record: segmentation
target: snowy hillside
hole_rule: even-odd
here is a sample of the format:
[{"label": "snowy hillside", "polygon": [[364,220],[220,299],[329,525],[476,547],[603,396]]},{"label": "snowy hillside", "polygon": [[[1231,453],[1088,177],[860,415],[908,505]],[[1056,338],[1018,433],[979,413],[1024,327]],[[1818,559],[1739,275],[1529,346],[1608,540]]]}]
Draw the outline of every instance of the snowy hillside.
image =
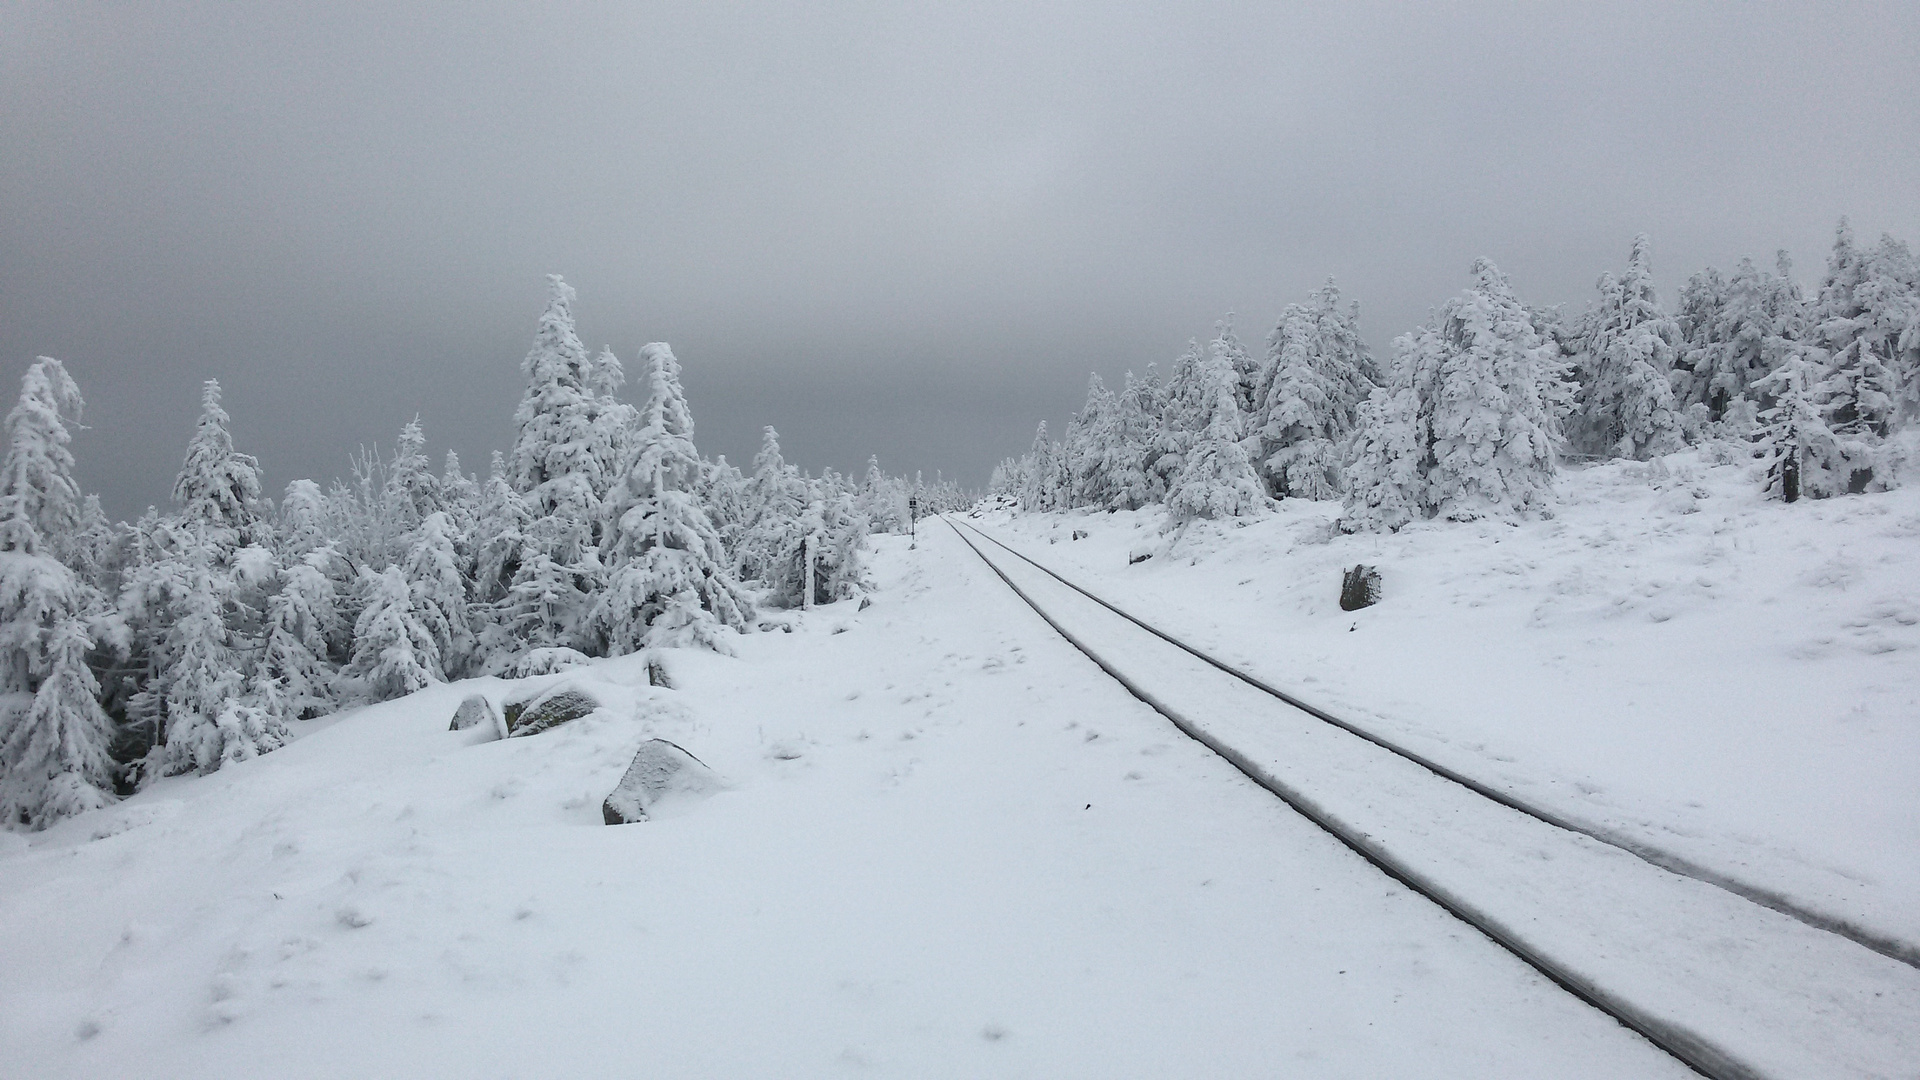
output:
[{"label": "snowy hillside", "polygon": [[[711,1075],[720,1076],[1196,1076],[1260,1074],[1285,1061],[1288,1076],[1679,1076],[1681,1067],[1353,857],[1142,706],[1051,634],[942,527],[910,550],[895,536],[877,540],[875,601],[792,615],[795,631],[744,637],[738,659],[680,650],[666,656],[673,689],[651,688],[641,655],[520,683],[475,679],[297,726],[290,747],[204,776],[163,780],[119,804],[7,842],[0,864],[0,1031],[5,1075],[27,1077]],[[658,820],[608,828],[598,809],[638,742],[652,733],[678,741],[726,777],[728,789]],[[564,681],[595,695],[601,711],[535,736],[498,741],[446,728],[462,694],[509,696]],[[1398,575],[1382,616],[1406,593]]]},{"label": "snowy hillside", "polygon": [[[981,525],[1104,597],[1313,702],[1394,736],[1470,775],[1635,834],[1730,874],[1770,884],[1819,909],[1908,942],[1920,941],[1920,793],[1910,781],[1920,742],[1920,490],[1785,505],[1762,497],[1748,464],[1694,451],[1646,463],[1616,462],[1563,472],[1555,517],[1518,523],[1414,523],[1397,532],[1344,536],[1330,526],[1341,506],[1288,498],[1268,517],[1192,524],[1167,534],[1162,509],[987,517]],[[1380,568],[1384,600],[1354,613],[1337,606],[1343,570],[1359,562]]]}]

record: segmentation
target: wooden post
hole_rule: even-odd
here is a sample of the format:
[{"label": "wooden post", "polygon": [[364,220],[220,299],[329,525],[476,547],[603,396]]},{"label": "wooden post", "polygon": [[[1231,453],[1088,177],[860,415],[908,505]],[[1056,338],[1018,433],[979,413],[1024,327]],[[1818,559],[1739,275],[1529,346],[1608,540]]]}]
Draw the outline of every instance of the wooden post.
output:
[{"label": "wooden post", "polygon": [[804,583],[803,610],[811,610],[814,605],[815,588],[814,535],[810,533],[803,538]]}]

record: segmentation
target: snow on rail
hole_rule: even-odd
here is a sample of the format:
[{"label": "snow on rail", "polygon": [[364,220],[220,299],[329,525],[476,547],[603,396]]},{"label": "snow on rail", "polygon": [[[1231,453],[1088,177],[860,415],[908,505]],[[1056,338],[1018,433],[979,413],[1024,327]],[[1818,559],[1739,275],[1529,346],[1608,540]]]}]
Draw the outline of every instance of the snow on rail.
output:
[{"label": "snow on rail", "polygon": [[1030,560],[991,555],[949,520],[972,549],[1048,623],[1142,700],[1379,867],[1474,926],[1558,983],[1636,1030],[1706,1075],[1718,1078],[1888,1076],[1909,1073],[1920,1056],[1920,970],[1709,882],[1653,865],[1643,857],[1494,798],[1283,699],[1090,596]]},{"label": "snow on rail", "polygon": [[1107,610],[1215,668],[1309,714],[1505,806],[1559,828],[1578,833],[1628,852],[1660,868],[1711,884],[1812,926],[1837,935],[1920,970],[1920,945],[1861,925],[1856,920],[1798,901],[1779,890],[1743,880],[1625,832],[1538,805],[1461,772],[1326,711],[1239,668],[1213,657],[1090,591],[980,528],[967,524],[974,533]]}]

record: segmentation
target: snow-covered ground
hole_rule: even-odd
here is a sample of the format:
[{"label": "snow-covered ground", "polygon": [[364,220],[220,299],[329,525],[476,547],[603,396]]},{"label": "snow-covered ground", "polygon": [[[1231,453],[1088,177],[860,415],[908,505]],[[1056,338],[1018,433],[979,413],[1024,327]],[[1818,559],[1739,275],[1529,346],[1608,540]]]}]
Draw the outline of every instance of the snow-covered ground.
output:
[{"label": "snow-covered ground", "polygon": [[[1245,525],[1205,523],[1168,535],[1161,511],[982,518],[989,531],[1115,603],[1278,685],[1478,778],[1579,817],[1630,831],[1662,847],[1908,943],[1920,943],[1920,700],[1920,483],[1889,493],[1786,504],[1762,500],[1745,461],[1721,462],[1698,450],[1649,464],[1609,463],[1564,473],[1555,518],[1521,525],[1418,523],[1395,534],[1340,535],[1329,528],[1338,505],[1287,500],[1276,513]],[[1380,567],[1384,600],[1357,613],[1339,610],[1340,571],[1359,562]]]},{"label": "snow-covered ground", "polygon": [[[1687,1070],[1368,866],[1148,710],[1052,634],[944,529],[923,531],[918,549],[881,538],[873,606],[828,608],[741,642],[740,656],[668,655],[674,689],[650,688],[641,657],[532,681],[574,683],[604,703],[596,714],[533,737],[492,742],[445,728],[464,693],[515,694],[527,688],[480,680],[307,724],[291,747],[204,778],[177,779],[28,839],[0,833],[0,1074],[11,1077],[708,1076],[1683,1076]],[[672,738],[725,776],[730,788],[658,820],[607,828],[598,805],[645,736]],[[1281,617],[1304,622],[1309,583],[1276,561],[1264,586]],[[1276,551],[1306,520],[1292,511],[1263,525]],[[1101,519],[1102,539],[1047,550],[1125,545],[1126,521]],[[1388,559],[1388,617],[1413,589]],[[1190,613],[1228,616],[1236,600],[1187,597]],[[1245,553],[1223,541],[1218,563],[1257,577]],[[1551,781],[1562,758],[1520,755],[1507,768],[1537,767]],[[1303,544],[1330,567],[1348,554]],[[1164,555],[1150,565],[1178,590]]]}]

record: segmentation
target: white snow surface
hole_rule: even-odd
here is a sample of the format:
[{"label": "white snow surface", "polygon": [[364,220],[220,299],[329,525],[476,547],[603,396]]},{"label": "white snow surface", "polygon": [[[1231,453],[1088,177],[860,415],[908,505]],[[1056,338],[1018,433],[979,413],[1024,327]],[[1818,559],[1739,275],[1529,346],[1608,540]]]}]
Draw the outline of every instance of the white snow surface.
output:
[{"label": "white snow surface", "polygon": [[[291,746],[202,778],[178,778],[29,838],[0,833],[0,1075],[15,1077],[1051,1076],[1686,1076],[1685,1068],[1366,864],[1147,709],[1046,628],[944,528],[922,530],[917,549],[876,537],[876,602],[789,616],[793,631],[740,638],[738,658],[677,651],[665,657],[674,689],[650,688],[642,656],[520,681],[473,680],[299,726]],[[726,789],[649,822],[605,827],[598,805],[649,736],[683,745],[727,780]],[[536,736],[497,741],[445,728],[464,694],[504,697],[565,683],[597,696],[601,711]]]},{"label": "white snow surface", "polygon": [[[1630,835],[1883,936],[1920,946],[1920,643],[1920,487],[1789,505],[1762,499],[1750,466],[1694,450],[1648,463],[1616,462],[1563,472],[1554,518],[1524,523],[1416,523],[1392,534],[1339,535],[1336,504],[1284,499],[1275,513],[1248,523],[1202,522],[1168,533],[1162,511],[983,517],[976,523],[1084,587],[1226,662],[1434,760],[1520,797]],[[1361,562],[1380,568],[1383,601],[1354,613],[1338,608],[1341,570]]]}]

